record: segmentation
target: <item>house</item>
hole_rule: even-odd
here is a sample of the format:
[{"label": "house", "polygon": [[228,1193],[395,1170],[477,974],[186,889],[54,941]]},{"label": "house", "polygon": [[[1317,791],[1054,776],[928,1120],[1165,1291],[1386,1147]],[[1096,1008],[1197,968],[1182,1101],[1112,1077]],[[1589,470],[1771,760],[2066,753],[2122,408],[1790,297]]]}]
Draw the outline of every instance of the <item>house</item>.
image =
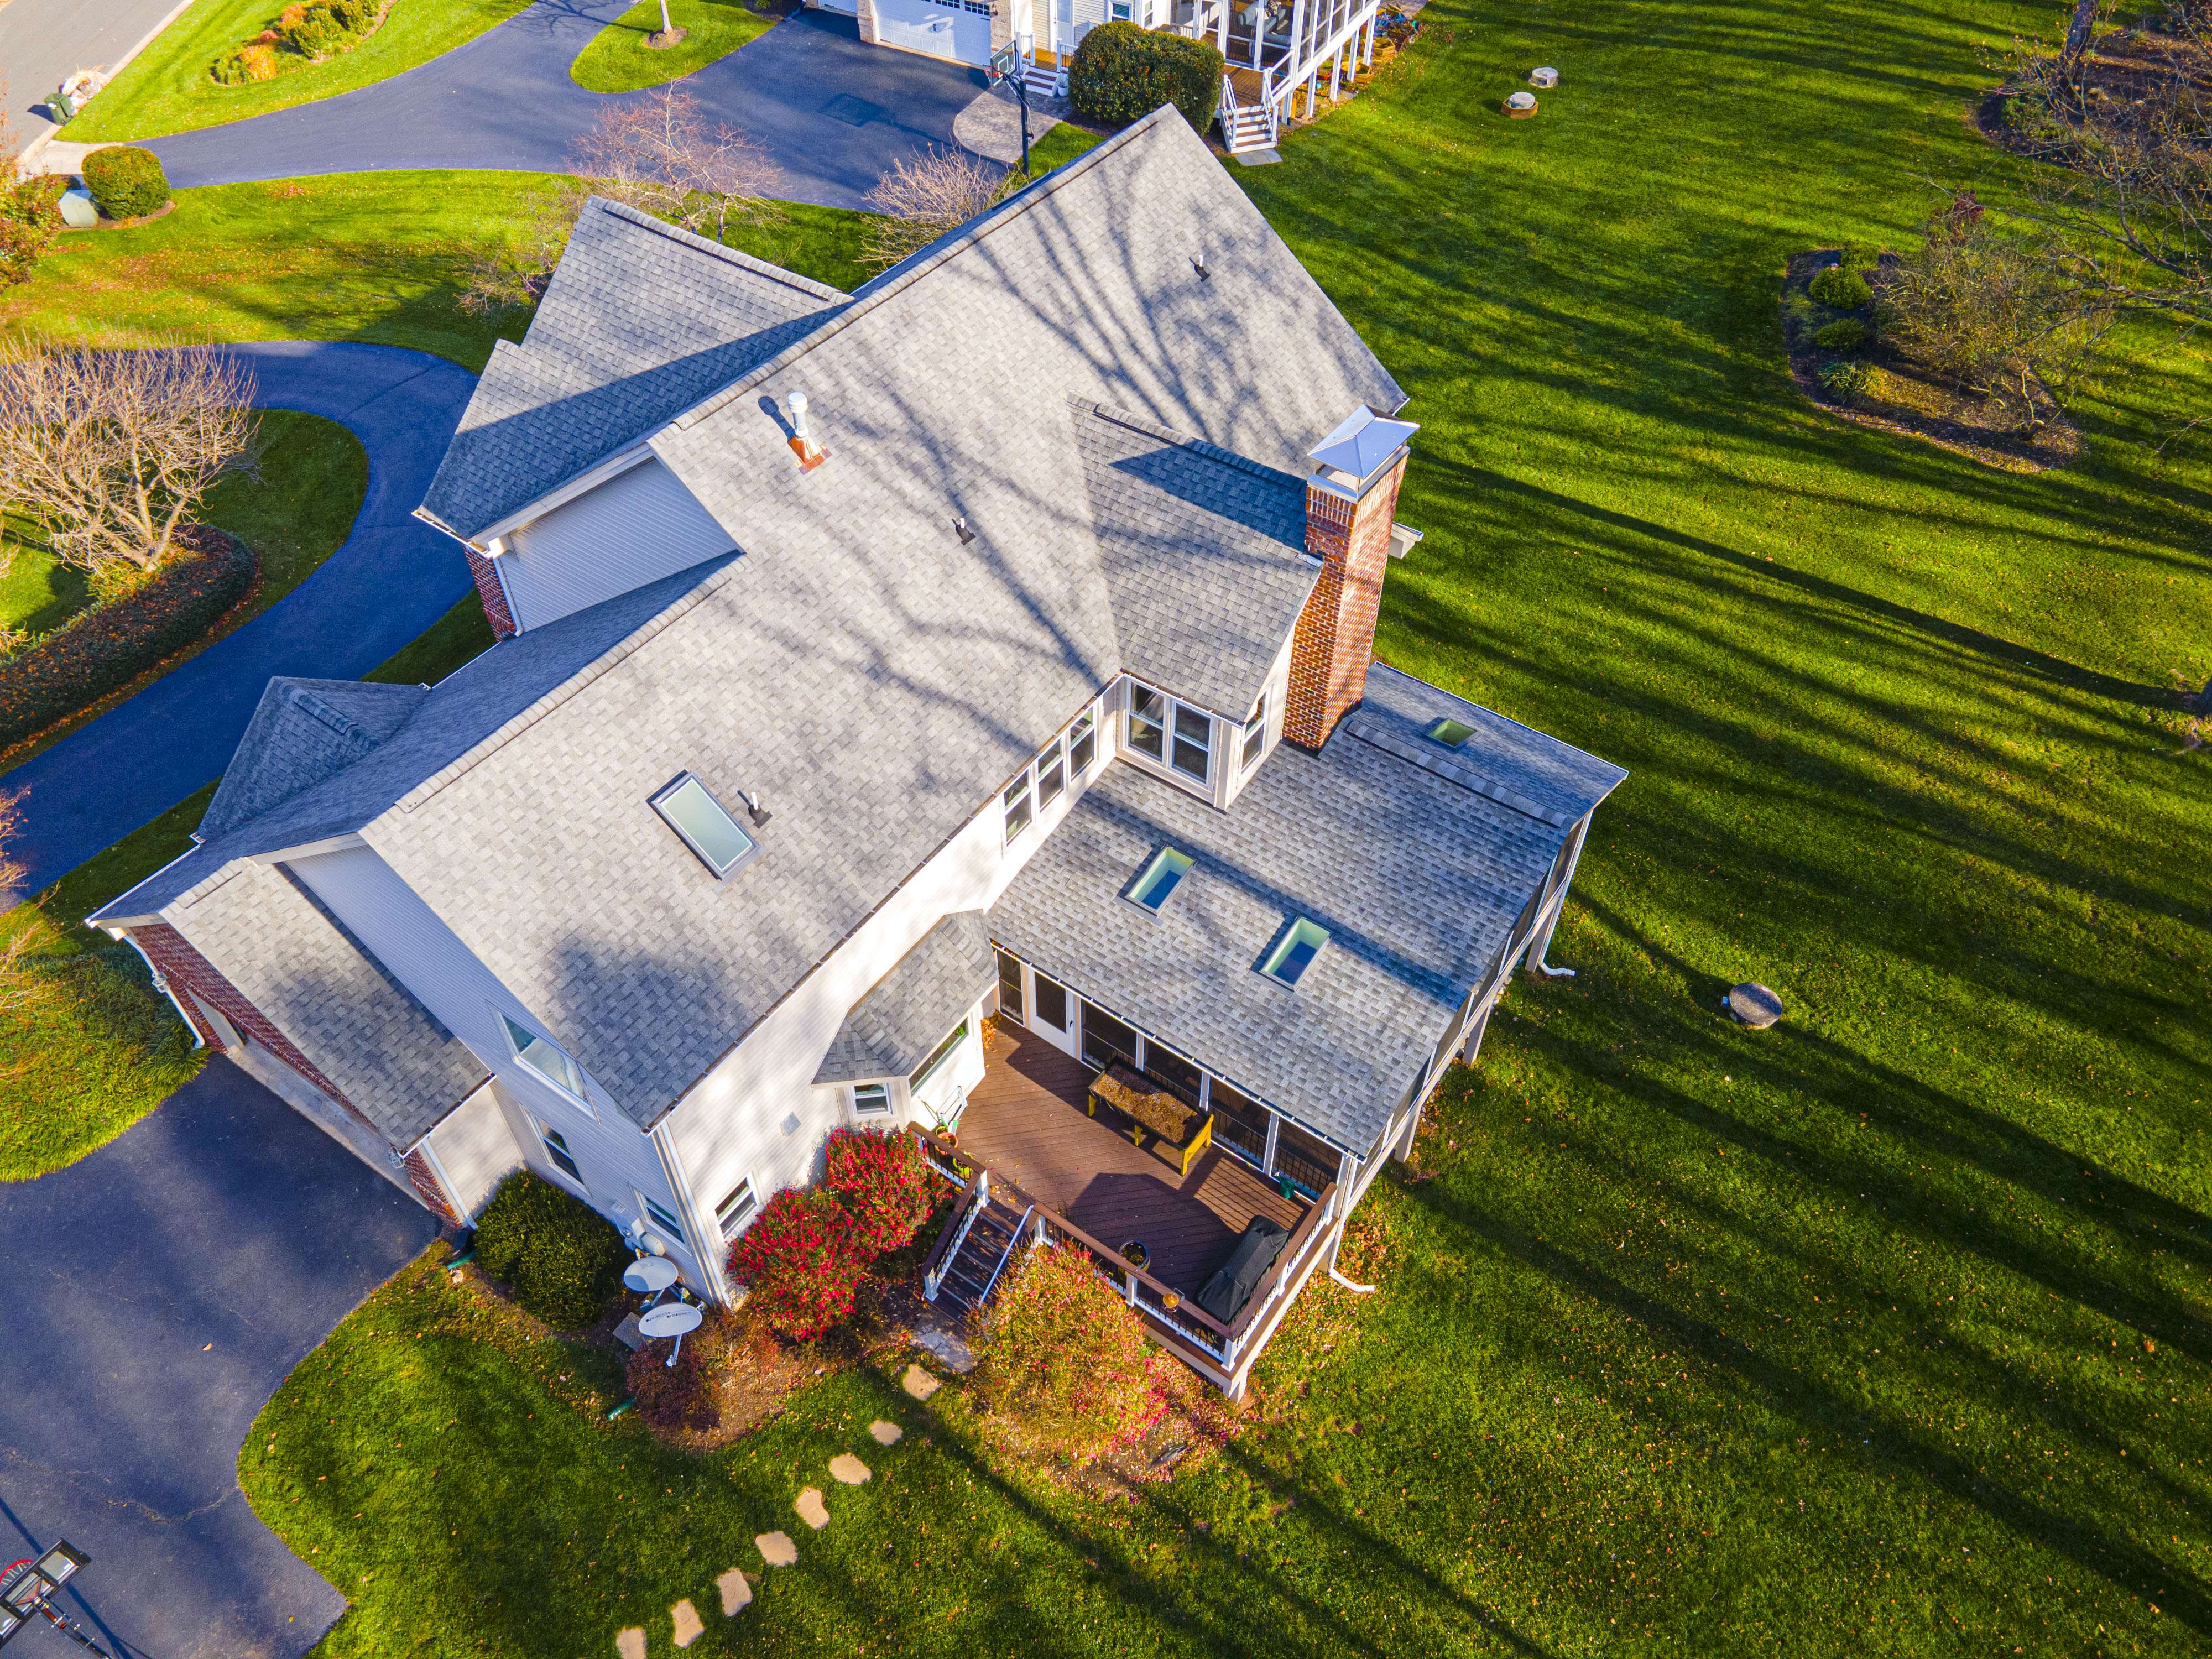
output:
[{"label": "house", "polygon": [[605,202],[587,207],[524,343],[495,352],[421,512],[462,542],[500,642],[434,688],[280,679],[267,689],[189,851],[92,918],[141,948],[192,1028],[441,1214],[466,1219],[519,1164],[577,1192],[710,1299],[731,1299],[726,1248],[776,1190],[811,1179],[834,1127],[913,1128],[963,1194],[929,1286],[972,1304],[1024,1238],[1091,1249],[1165,1344],[1232,1391],[1387,1158],[1409,1147],[1427,1092],[1455,1053],[1470,1054],[1515,965],[1541,961],[1595,806],[1625,775],[1601,761],[1370,659],[1386,565],[1419,539],[1394,514],[1414,433],[1399,386],[1179,116],[1163,110],[848,295]]},{"label": "house", "polygon": [[854,17],[862,40],[979,67],[990,64],[994,52],[1012,46],[1018,54],[1030,93],[1040,97],[1066,96],[1068,65],[1083,35],[1103,22],[1117,21],[1215,42],[1226,61],[1218,121],[1224,144],[1235,154],[1269,148],[1291,115],[1310,117],[1323,94],[1334,104],[1360,68],[1371,64],[1382,0],[809,0],[809,3]]}]

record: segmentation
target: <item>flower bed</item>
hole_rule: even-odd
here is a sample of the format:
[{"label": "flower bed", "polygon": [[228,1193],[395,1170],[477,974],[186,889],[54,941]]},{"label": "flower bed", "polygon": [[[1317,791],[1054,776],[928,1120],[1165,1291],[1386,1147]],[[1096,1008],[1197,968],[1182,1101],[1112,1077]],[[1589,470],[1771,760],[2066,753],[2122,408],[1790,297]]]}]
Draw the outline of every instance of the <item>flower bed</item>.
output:
[{"label": "flower bed", "polygon": [[246,544],[226,532],[205,526],[179,533],[178,550],[143,585],[109,603],[86,611],[29,649],[0,661],[0,751],[90,705],[201,638],[252,590],[258,562]]},{"label": "flower bed", "polygon": [[388,13],[392,0],[294,0],[260,35],[222,56],[210,69],[210,77],[221,85],[237,85],[266,81],[350,52],[374,34]]}]

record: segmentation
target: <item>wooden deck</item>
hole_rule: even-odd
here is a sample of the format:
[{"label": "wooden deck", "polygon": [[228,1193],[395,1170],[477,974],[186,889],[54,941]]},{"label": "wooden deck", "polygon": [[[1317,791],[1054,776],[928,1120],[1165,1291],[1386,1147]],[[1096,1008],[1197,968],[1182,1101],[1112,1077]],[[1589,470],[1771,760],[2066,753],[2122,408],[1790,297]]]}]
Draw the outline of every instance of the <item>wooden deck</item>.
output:
[{"label": "wooden deck", "polygon": [[1164,1158],[1133,1146],[1127,1134],[1086,1115],[1082,1106],[1093,1073],[1078,1060],[1029,1032],[992,1029],[986,1035],[987,1075],[970,1092],[958,1126],[958,1147],[1109,1247],[1140,1239],[1151,1251],[1150,1274],[1189,1297],[1227,1260],[1247,1223],[1261,1214],[1294,1231],[1307,1207],[1299,1199],[1284,1199],[1275,1187],[1233,1155],[1217,1147],[1203,1152],[1184,1177]]}]

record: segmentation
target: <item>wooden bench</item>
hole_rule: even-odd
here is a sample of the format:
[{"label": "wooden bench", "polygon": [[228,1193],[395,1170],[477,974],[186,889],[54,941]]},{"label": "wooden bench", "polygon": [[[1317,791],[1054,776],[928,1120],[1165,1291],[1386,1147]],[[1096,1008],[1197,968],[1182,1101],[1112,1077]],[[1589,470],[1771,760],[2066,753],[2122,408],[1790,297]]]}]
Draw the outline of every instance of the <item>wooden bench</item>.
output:
[{"label": "wooden bench", "polygon": [[1212,1142],[1212,1117],[1118,1060],[1094,1079],[1085,1102],[1087,1113],[1095,1117],[1102,1103],[1132,1121],[1132,1144],[1142,1150],[1146,1132],[1152,1133],[1181,1176],[1186,1176],[1195,1159]]}]

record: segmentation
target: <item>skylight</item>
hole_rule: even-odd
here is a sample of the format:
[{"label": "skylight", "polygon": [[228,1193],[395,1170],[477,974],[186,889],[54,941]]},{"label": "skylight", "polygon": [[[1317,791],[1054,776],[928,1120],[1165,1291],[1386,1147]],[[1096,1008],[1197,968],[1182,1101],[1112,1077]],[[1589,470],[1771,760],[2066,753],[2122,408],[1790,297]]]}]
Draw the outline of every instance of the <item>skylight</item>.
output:
[{"label": "skylight", "polygon": [[1330,938],[1329,933],[1310,920],[1299,917],[1262,965],[1261,971],[1286,986],[1295,987]]},{"label": "skylight", "polygon": [[1425,735],[1432,741],[1449,747],[1458,748],[1474,733],[1474,727],[1464,722],[1449,718],[1437,720],[1425,730]]},{"label": "skylight", "polygon": [[1146,866],[1127,896],[1142,908],[1157,913],[1180,883],[1191,866],[1191,857],[1172,848],[1163,848]]},{"label": "skylight", "polygon": [[718,878],[726,878],[757,852],[757,844],[720,804],[694,775],[686,772],[653,797],[650,804]]}]

